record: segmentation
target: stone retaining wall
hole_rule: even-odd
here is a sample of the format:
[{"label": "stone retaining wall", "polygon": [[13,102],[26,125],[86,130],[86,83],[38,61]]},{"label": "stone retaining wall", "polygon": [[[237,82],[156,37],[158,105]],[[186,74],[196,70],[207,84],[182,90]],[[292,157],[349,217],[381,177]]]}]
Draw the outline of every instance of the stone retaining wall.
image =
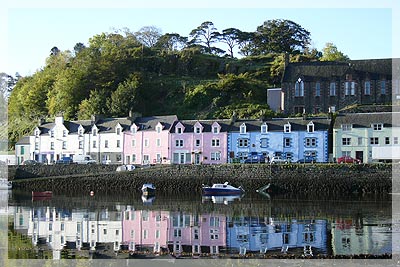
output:
[{"label": "stone retaining wall", "polygon": [[[250,165],[236,164],[225,165],[185,165],[157,166],[140,169],[130,172],[115,172],[116,166],[102,165],[85,166],[81,165],[59,166],[27,166],[16,168],[13,176],[9,178],[14,181],[14,185],[23,189],[43,191],[47,190],[67,192],[88,192],[92,190],[98,192],[105,192],[122,191],[127,194],[131,192],[137,192],[143,183],[154,183],[157,188],[157,192],[170,194],[176,192],[191,194],[201,192],[201,185],[228,181],[235,186],[242,185],[246,191],[252,192],[271,182],[273,192],[281,192],[301,194],[319,194],[324,196],[331,195],[355,193],[369,193],[380,194],[392,192],[392,165],[367,165],[305,164],[271,166],[263,164]],[[8,175],[13,175],[11,170]]]}]

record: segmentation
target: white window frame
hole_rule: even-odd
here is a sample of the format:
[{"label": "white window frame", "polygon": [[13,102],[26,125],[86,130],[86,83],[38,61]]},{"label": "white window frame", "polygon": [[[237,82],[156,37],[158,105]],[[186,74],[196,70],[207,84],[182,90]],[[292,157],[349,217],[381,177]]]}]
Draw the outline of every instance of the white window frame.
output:
[{"label": "white window frame", "polygon": [[221,152],[217,151],[219,152],[211,152],[211,158],[210,156],[211,161],[220,161],[221,159]]},{"label": "white window frame", "polygon": [[219,127],[217,126],[213,126],[213,132],[214,134],[218,134],[219,132]]},{"label": "white window frame", "polygon": [[195,131],[193,131],[197,134],[201,134],[201,127],[195,127]]},{"label": "white window frame", "polygon": [[240,127],[240,134],[246,134],[246,124],[243,123]]},{"label": "white window frame", "polygon": [[261,127],[261,133],[264,134],[268,133],[268,125],[266,124],[262,124]]},{"label": "white window frame", "polygon": [[211,141],[211,146],[214,147],[220,147],[220,139],[218,138],[213,138]]},{"label": "white window frame", "polygon": [[291,133],[291,125],[292,124],[288,123],[284,125],[284,133]]},{"label": "white window frame", "polygon": [[131,142],[131,147],[136,147],[136,139],[132,139]]},{"label": "white window frame", "polygon": [[292,143],[292,139],[287,137],[286,136],[283,140],[283,146],[286,148],[291,147]]},{"label": "white window frame", "polygon": [[157,147],[161,147],[161,138],[157,138],[156,141],[156,145]]},{"label": "white window frame", "polygon": [[241,148],[245,147],[249,147],[249,139],[247,138],[239,138],[238,141],[238,147]]},{"label": "white window frame", "polygon": [[382,131],[383,129],[383,124],[381,123],[374,123],[376,124],[372,124],[371,127],[372,127],[374,131]]},{"label": "white window frame", "polygon": [[349,137],[343,137],[342,140],[342,146],[351,146],[351,138]]},{"label": "white window frame", "polygon": [[200,147],[201,145],[201,140],[200,139],[196,139],[195,141],[195,145],[196,147]]},{"label": "white window frame", "polygon": [[343,124],[341,125],[342,131],[351,131],[352,129],[352,124]]},{"label": "white window frame", "polygon": [[313,133],[315,129],[314,124],[315,123],[311,122],[307,124],[307,132],[309,133]]},{"label": "white window frame", "polygon": [[184,145],[184,140],[182,139],[176,139],[175,142],[175,147],[183,147]]},{"label": "white window frame", "polygon": [[308,137],[306,138],[305,139],[305,147],[316,147],[317,142],[317,138],[313,137]]},{"label": "white window frame", "polygon": [[149,147],[149,143],[150,143],[148,138],[145,138],[144,141],[144,147]]}]

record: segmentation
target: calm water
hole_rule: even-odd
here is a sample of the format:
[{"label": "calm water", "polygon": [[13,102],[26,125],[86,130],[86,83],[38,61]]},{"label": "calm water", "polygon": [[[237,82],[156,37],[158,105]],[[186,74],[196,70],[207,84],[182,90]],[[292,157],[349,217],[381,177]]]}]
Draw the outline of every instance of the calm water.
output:
[{"label": "calm water", "polygon": [[295,254],[300,257],[310,257],[364,254],[383,255],[392,253],[392,204],[390,195],[381,198],[355,196],[324,200],[307,197],[298,198],[291,196],[265,196],[255,193],[236,198],[205,198],[200,195],[178,195],[168,196],[156,194],[155,198],[144,198],[139,194],[128,192],[119,192],[112,195],[91,195],[55,194],[50,198],[33,199],[30,192],[13,191],[7,194],[2,191],[2,199],[8,198],[9,228],[9,258],[126,258],[183,257],[217,258],[238,257],[264,258]]}]

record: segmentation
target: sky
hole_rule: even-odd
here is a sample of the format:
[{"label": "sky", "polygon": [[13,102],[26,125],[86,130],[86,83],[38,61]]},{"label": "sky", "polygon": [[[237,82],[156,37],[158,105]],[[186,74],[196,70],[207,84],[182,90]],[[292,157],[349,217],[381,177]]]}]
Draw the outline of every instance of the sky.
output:
[{"label": "sky", "polygon": [[0,42],[0,71],[13,75],[17,72],[23,76],[32,75],[44,65],[52,47],[56,46],[61,50],[72,50],[76,43],[81,42],[87,45],[90,37],[103,32],[112,32],[116,29],[129,28],[133,33],[144,26],[156,26],[166,33],[175,32],[187,37],[191,31],[205,21],[212,21],[219,31],[232,27],[245,31],[254,31],[268,19],[289,19],[299,24],[311,33],[312,47],[322,50],[327,42],[331,42],[352,59],[362,59],[400,57],[396,48],[397,36],[393,33],[398,31],[396,24],[400,1],[392,0],[371,1],[367,0],[357,0],[337,1],[333,4],[322,4],[318,1],[310,0],[296,1],[288,0],[283,4],[278,4],[273,1],[264,1],[246,0],[246,5],[236,0],[203,1],[199,4],[188,4],[184,1],[178,0],[163,1],[159,0],[137,1],[117,0],[111,1],[71,0],[62,5],[46,0],[28,1],[22,0],[7,2],[5,11],[0,11],[0,21],[3,26],[0,30],[0,36],[6,36],[7,42]]}]

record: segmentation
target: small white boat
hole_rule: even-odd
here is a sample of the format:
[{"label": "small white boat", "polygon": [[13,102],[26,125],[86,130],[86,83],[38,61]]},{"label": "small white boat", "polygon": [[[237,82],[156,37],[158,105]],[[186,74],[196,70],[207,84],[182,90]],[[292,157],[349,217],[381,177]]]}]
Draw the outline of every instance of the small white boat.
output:
[{"label": "small white boat", "polygon": [[202,187],[203,191],[203,195],[239,195],[243,193],[244,193],[244,189],[240,186],[237,188],[228,184],[228,182],[226,182],[222,184],[213,184],[210,188],[210,186],[203,185]]},{"label": "small white boat", "polygon": [[134,171],[136,167],[133,165],[127,164],[129,165],[124,165],[118,166],[116,170],[117,172],[126,171]]},{"label": "small white boat", "polygon": [[143,195],[147,196],[148,195],[152,195],[154,194],[156,189],[154,185],[150,183],[146,183],[145,185],[144,183],[141,189],[141,190],[143,194]]},{"label": "small white boat", "polygon": [[12,182],[7,180],[8,179],[2,178],[0,180],[0,189],[3,190],[8,190],[12,189]]}]

